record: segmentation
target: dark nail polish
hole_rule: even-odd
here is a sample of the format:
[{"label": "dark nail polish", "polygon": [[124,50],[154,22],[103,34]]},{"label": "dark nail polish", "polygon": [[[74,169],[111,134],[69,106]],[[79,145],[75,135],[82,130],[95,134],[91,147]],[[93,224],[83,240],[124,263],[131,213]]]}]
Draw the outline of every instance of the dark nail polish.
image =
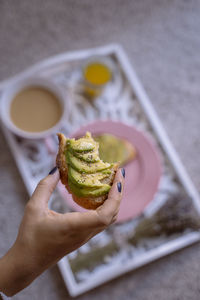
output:
[{"label": "dark nail polish", "polygon": [[117,185],[118,191],[121,192],[122,187],[121,182],[118,182]]},{"label": "dark nail polish", "polygon": [[54,167],[49,173],[49,175],[51,175],[55,173],[57,169],[57,167]]},{"label": "dark nail polish", "polygon": [[125,179],[125,169],[123,168],[122,167],[121,172],[122,174]]}]

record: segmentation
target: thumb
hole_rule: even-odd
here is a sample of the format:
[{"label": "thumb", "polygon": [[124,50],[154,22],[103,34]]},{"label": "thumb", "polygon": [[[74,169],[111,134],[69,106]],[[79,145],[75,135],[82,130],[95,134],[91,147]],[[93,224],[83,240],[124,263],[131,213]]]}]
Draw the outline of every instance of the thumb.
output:
[{"label": "thumb", "polygon": [[35,202],[42,203],[46,205],[48,202],[52,193],[57,185],[58,182],[60,178],[59,173],[57,169],[57,166],[50,171],[49,175],[40,181],[35,190],[30,200]]}]

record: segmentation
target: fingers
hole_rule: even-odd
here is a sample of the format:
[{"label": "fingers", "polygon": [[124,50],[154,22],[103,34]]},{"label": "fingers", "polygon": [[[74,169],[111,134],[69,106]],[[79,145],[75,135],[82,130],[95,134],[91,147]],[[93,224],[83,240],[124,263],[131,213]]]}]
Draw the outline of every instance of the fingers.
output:
[{"label": "fingers", "polygon": [[119,210],[120,204],[122,198],[124,185],[124,169],[118,169],[118,170],[115,176],[113,184],[108,195],[108,197],[104,204],[97,209],[97,212],[100,218],[104,223],[109,225],[115,221],[116,221],[117,215]]},{"label": "fingers", "polygon": [[42,204],[47,205],[48,201],[58,182],[60,177],[59,178],[59,173],[57,169],[58,168],[55,168],[51,170],[48,176],[41,180],[37,186],[30,200],[35,202],[35,200],[38,204]]}]

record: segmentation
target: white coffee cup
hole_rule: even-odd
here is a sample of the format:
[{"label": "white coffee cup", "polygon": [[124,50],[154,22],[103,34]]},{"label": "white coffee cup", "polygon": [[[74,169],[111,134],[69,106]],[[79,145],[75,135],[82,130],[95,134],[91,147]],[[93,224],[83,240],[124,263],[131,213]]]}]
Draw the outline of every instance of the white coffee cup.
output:
[{"label": "white coffee cup", "polygon": [[[56,133],[61,125],[62,122],[68,118],[71,110],[70,108],[71,106],[67,98],[67,92],[65,95],[61,87],[57,85],[49,79],[38,77],[29,77],[22,80],[17,81],[9,85],[3,93],[2,98],[0,102],[0,116],[2,121],[5,126],[15,134],[21,137],[31,139],[38,139],[47,137],[54,133]],[[52,127],[44,131],[34,132],[29,132],[21,129],[16,126],[13,122],[10,115],[10,110],[12,102],[15,96],[21,91],[30,87],[37,87],[43,88],[53,94],[59,102],[61,106],[62,110],[61,116],[57,123]]]}]

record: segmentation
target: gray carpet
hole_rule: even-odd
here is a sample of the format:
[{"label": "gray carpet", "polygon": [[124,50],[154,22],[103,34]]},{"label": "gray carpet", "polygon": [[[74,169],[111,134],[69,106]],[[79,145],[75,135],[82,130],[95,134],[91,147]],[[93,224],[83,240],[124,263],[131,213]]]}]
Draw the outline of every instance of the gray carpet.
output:
[{"label": "gray carpet", "polygon": [[[16,1],[8,0],[0,0],[0,81],[14,74],[40,60],[57,53],[71,50],[91,47],[113,42],[121,43],[127,52],[143,84],[163,122],[165,128],[195,184],[200,192],[200,133],[200,33],[200,1],[142,0],[138,1],[124,0],[83,0],[79,1],[75,0],[36,0],[32,1],[20,0]],[[196,300],[200,299],[200,243],[179,252],[104,285],[78,298],[80,300],[105,300],[114,299],[155,300],[182,300],[189,299]],[[0,256],[12,245],[17,233],[17,228],[23,213],[24,205],[28,197],[24,186],[2,133],[0,134]],[[59,272],[56,266],[47,271],[30,286],[13,298],[22,300],[49,299],[70,299]]]}]

